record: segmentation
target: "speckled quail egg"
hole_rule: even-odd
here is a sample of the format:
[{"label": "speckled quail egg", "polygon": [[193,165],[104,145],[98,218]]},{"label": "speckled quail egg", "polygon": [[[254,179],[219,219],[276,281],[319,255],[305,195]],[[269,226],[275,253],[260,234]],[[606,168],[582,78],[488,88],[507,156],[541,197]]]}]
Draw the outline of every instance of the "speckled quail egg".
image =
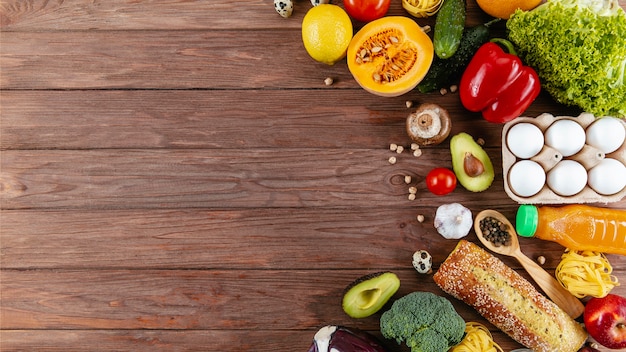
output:
[{"label": "speckled quail egg", "polygon": [[586,137],[584,128],[580,124],[575,121],[567,119],[561,119],[563,120],[558,120],[551,124],[545,132],[545,144],[557,150],[565,157],[571,156],[579,152],[584,146]]},{"label": "speckled quail egg", "polygon": [[583,165],[576,161],[567,159],[569,160],[563,160],[556,164],[547,174],[547,183],[549,188],[557,194],[561,196],[572,196],[580,192],[587,185],[587,172]]},{"label": "speckled quail egg", "polygon": [[422,274],[428,274],[432,272],[432,256],[425,250],[418,250],[413,254],[412,259],[412,264],[416,271]]},{"label": "speckled quail egg", "polygon": [[521,197],[530,197],[536,194],[545,186],[546,176],[544,169],[537,162],[530,160],[520,160],[511,167],[509,171],[508,180],[510,189],[516,194]]},{"label": "speckled quail egg", "polygon": [[528,159],[538,154],[542,149],[544,145],[544,136],[542,131],[536,125],[529,123],[518,123],[508,130],[506,142],[508,149],[517,157],[523,159]]},{"label": "speckled quail egg", "polygon": [[586,143],[600,150],[606,154],[608,154],[618,149],[624,144],[626,137],[626,125],[619,119],[612,117],[603,117],[598,119],[586,128]]},{"label": "speckled quail egg", "polygon": [[598,193],[604,195],[612,195],[619,192],[626,187],[626,166],[618,160],[610,158],[604,159],[598,164],[589,170],[588,175],[588,183],[591,188]]},{"label": "speckled quail egg", "polygon": [[294,7],[293,2],[292,0],[274,0],[274,5],[275,9],[279,15],[285,18],[287,18],[291,16],[293,12]]},{"label": "speckled quail egg", "polygon": [[311,0],[312,5],[315,6],[322,4],[326,4],[330,3],[330,0]]}]

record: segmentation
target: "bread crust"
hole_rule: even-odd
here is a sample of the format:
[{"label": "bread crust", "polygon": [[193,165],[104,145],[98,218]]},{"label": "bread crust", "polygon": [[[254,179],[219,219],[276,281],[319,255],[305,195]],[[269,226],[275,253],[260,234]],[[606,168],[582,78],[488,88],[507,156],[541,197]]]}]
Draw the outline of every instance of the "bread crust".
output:
[{"label": "bread crust", "polygon": [[519,343],[537,352],[576,352],[584,343],[588,336],[582,325],[576,322],[554,303],[538,292],[532,284],[497,258],[473,243],[462,239],[455,249],[443,263],[433,277],[436,284],[449,294],[473,307],[486,319]]}]

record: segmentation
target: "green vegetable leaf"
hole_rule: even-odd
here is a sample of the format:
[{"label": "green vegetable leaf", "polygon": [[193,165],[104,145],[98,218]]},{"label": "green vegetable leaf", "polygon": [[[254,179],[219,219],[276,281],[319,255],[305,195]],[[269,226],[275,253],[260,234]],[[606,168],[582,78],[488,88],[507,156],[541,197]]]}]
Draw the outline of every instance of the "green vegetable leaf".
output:
[{"label": "green vegetable leaf", "polygon": [[622,118],[626,117],[626,14],[616,0],[550,0],[530,11],[516,11],[507,22],[508,37],[517,47],[519,56],[529,65],[535,68],[541,80],[542,87],[558,101],[564,104],[577,106],[597,116],[613,116]]}]

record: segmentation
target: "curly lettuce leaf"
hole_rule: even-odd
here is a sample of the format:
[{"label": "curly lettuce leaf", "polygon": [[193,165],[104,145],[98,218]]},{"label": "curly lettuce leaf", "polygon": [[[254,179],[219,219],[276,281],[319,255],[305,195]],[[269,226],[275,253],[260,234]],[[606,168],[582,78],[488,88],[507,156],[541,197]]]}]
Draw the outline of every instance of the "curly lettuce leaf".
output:
[{"label": "curly lettuce leaf", "polygon": [[507,22],[508,36],[517,48],[518,54],[525,62],[536,70],[541,80],[542,87],[560,103],[577,106],[597,116],[613,116],[622,118],[626,117],[626,14],[615,0],[551,0],[530,11],[516,11]]}]

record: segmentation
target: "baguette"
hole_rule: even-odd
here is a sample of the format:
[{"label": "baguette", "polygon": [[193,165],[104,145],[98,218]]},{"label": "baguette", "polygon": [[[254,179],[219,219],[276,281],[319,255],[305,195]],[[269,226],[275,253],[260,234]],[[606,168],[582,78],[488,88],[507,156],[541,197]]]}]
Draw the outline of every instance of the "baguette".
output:
[{"label": "baguette", "polygon": [[573,320],[568,314],[536,290],[532,284],[497,258],[473,243],[462,239],[453,251],[443,263],[433,277],[436,284],[447,293],[473,307],[486,319],[519,343],[537,352],[576,352],[585,342],[588,336],[582,325]]}]

